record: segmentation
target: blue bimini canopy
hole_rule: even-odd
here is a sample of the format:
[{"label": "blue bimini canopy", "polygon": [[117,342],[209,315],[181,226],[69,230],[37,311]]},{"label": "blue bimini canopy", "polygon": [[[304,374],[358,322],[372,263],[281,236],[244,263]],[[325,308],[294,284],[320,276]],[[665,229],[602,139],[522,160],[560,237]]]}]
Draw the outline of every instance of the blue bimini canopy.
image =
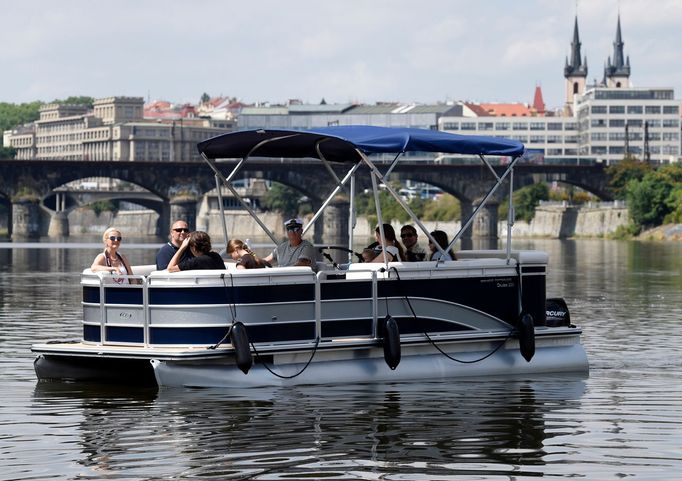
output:
[{"label": "blue bimini canopy", "polygon": [[382,153],[428,152],[476,155],[486,155],[519,157],[525,152],[522,142],[501,138],[478,136],[467,136],[447,133],[442,131],[407,128],[393,128],[357,125],[320,128],[309,130],[250,130],[227,133],[198,143],[198,151],[209,159],[226,158],[243,158],[249,156],[264,157],[307,158],[323,158],[330,161],[341,162],[355,162],[359,160],[356,149],[367,155]]}]

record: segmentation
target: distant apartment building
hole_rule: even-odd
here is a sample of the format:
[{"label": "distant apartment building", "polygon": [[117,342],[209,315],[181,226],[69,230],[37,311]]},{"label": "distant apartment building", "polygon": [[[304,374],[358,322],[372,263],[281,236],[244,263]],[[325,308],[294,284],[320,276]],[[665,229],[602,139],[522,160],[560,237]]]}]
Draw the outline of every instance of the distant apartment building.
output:
[{"label": "distant apartment building", "polygon": [[346,125],[367,125],[389,127],[409,127],[437,130],[439,118],[445,115],[457,115],[461,110],[461,106],[449,104],[422,105],[418,104],[380,103],[376,105],[332,104],[307,104],[291,103],[284,106],[266,106],[244,107],[238,117],[237,126],[238,130],[266,128],[277,129],[309,129],[319,127]]},{"label": "distant apartment building", "polygon": [[305,105],[296,102],[281,106],[243,107],[238,119],[238,130],[264,128],[307,129],[326,126],[359,124],[390,127],[410,127],[441,130],[462,134],[504,137],[518,140],[524,143],[528,151],[548,162],[566,162],[597,161],[612,162],[620,160],[627,154],[656,163],[678,162],[682,151],[680,124],[680,100],[675,100],[673,88],[634,88],[630,86],[631,67],[629,57],[625,57],[619,17],[613,53],[605,63],[603,80],[595,85],[587,85],[587,59],[581,55],[581,45],[576,16],[570,55],[566,59],[564,70],[566,91],[565,104],[557,111],[546,110],[540,86],[536,87],[532,104],[455,102],[431,105],[384,103],[372,105],[335,104]]},{"label": "distant apartment building", "polygon": [[587,59],[581,57],[578,22],[576,17],[570,58],[566,59],[564,74],[566,81],[566,98],[562,113],[541,112],[537,88],[533,106],[524,111],[518,108],[512,111],[509,104],[499,104],[496,109],[491,109],[489,104],[464,104],[465,118],[450,116],[440,118],[439,129],[459,133],[506,137],[522,141],[528,150],[542,153],[546,162],[619,161],[626,155],[633,155],[642,160],[658,163],[677,162],[681,155],[680,116],[680,100],[675,100],[673,88],[632,88],[629,81],[631,70],[629,58],[624,55],[620,19],[618,19],[613,56],[606,61],[602,83],[587,86]]},{"label": "distant apartment building", "polygon": [[205,119],[180,114],[158,115],[150,119],[144,117],[144,100],[140,97],[110,97],[96,100],[91,111],[86,106],[54,104],[44,105],[40,110],[40,118],[33,123],[13,129],[6,137],[6,142],[17,151],[16,159],[147,161],[175,161],[200,159],[195,146],[198,142],[231,130],[233,126],[233,121]]}]

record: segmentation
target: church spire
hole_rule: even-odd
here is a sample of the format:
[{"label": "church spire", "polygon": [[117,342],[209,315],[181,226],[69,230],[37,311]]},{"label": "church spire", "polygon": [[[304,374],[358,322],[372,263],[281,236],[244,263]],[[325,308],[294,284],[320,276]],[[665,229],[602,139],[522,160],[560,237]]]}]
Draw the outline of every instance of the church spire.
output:
[{"label": "church spire", "polygon": [[565,78],[574,77],[587,77],[587,64],[586,59],[581,63],[581,43],[579,37],[577,14],[575,20],[573,38],[571,45],[570,63],[568,57],[566,59],[566,63],[564,69],[564,74]]},{"label": "church spire", "polygon": [[629,57],[626,58],[624,54],[624,44],[621,31],[620,15],[618,15],[617,28],[615,41],[613,43],[614,48],[612,57],[609,57],[604,70],[604,75],[607,85],[611,87],[627,86],[622,83],[627,81],[630,75],[630,68]]}]

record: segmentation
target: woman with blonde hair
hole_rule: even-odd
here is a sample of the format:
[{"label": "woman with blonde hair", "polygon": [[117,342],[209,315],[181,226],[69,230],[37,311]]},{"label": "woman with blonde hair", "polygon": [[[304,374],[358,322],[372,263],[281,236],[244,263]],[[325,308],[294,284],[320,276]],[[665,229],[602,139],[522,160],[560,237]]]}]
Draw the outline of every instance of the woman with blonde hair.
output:
[{"label": "woman with blonde hair", "polygon": [[255,255],[244,242],[238,239],[233,239],[228,242],[227,251],[233,260],[237,261],[237,269],[246,269],[271,267],[269,263]]},{"label": "woman with blonde hair", "polygon": [[113,227],[106,229],[103,235],[103,241],[105,246],[104,251],[96,256],[91,266],[92,272],[109,272],[115,276],[110,279],[117,284],[129,283],[127,278],[123,277],[115,277],[116,274],[123,275],[133,275],[132,269],[126,257],[118,252],[122,241],[122,236],[120,230]]}]

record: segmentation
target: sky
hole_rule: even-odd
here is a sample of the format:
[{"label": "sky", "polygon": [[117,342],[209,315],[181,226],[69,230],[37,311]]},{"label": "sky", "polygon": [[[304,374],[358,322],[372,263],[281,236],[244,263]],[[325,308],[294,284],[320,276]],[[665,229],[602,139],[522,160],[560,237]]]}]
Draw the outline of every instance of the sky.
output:
[{"label": "sky", "polygon": [[202,93],[234,97],[246,103],[282,103],[295,98],[307,103],[374,103],[378,101],[430,103],[459,100],[481,102],[532,102],[535,85],[541,85],[547,108],[561,107],[565,96],[564,64],[569,52],[577,12],[583,56],[587,57],[589,82],[602,79],[605,61],[612,54],[619,11],[626,56],[630,56],[632,85],[636,87],[673,87],[678,99],[682,92],[682,0],[288,0],[229,1],[225,0],[118,0],[114,2],[83,0],[1,0],[0,5],[0,102],[48,101],[82,95],[98,98],[121,95],[183,103],[197,103]]}]

